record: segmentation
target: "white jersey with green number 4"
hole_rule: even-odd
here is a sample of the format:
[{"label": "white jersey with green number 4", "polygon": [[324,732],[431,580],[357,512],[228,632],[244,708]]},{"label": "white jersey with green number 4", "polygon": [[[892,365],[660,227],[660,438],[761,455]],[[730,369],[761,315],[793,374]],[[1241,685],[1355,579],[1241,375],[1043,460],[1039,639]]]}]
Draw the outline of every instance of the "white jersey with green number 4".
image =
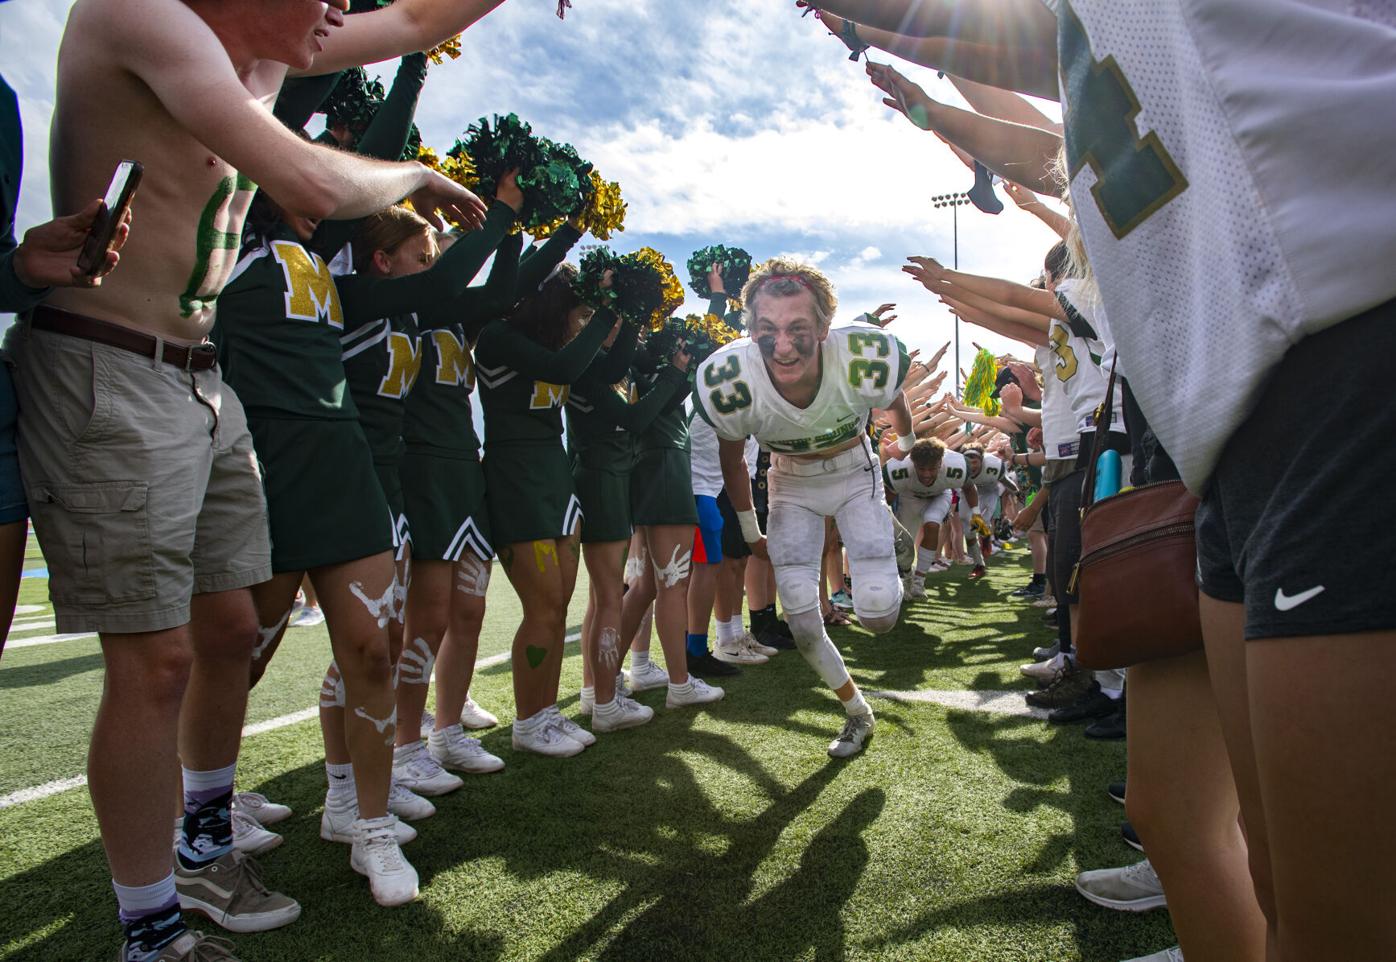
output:
[{"label": "white jersey with green number 4", "polygon": [[738,339],[713,354],[698,369],[694,392],[695,408],[723,439],[738,440],[751,436],[775,453],[814,454],[842,446],[866,430],[870,410],[888,407],[896,399],[910,363],[906,348],[896,337],[868,324],[850,324],[832,328],[821,345],[821,382],[814,400],[805,408],[797,407],[782,397],[770,379],[759,346],[749,338]]},{"label": "white jersey with green number 4", "polygon": [[946,449],[935,481],[929,485],[922,484],[918,478],[915,467],[909,454],[899,459],[890,460],[884,465],[885,481],[897,493],[924,499],[933,498],[946,491],[963,488],[970,476],[966,460],[959,452]]}]

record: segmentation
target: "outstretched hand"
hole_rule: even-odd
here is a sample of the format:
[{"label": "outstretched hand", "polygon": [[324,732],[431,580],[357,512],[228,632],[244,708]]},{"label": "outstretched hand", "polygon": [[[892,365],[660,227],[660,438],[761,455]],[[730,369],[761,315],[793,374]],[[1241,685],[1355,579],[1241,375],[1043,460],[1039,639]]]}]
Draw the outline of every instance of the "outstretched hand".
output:
[{"label": "outstretched hand", "polygon": [[442,216],[468,229],[478,229],[483,223],[487,207],[474,193],[436,171],[429,170],[430,177],[425,185],[409,196],[413,209],[438,230],[443,229]]},{"label": "outstretched hand", "polygon": [[872,323],[881,328],[886,326],[897,319],[897,315],[890,313],[896,309],[896,303],[884,303],[868,315]]},{"label": "outstretched hand", "polygon": [[940,288],[946,278],[946,270],[939,262],[932,258],[916,256],[911,256],[906,259],[911,263],[903,265],[901,270],[914,278],[928,290],[934,293],[940,293]]},{"label": "outstretched hand", "polygon": [[94,274],[90,275],[78,269],[77,261],[103,203],[99,198],[76,214],[56,218],[28,230],[14,252],[13,267],[20,282],[29,288],[68,287],[92,288],[100,286],[102,278],[115,269],[119,261],[119,251],[129,235],[132,214],[128,210],[125,219],[115,232],[112,247]]},{"label": "outstretched hand", "polygon": [[868,61],[865,69],[873,85],[887,95],[883,100],[884,104],[902,113],[909,121],[922,130],[933,130],[932,110],[939,105],[925,93],[924,89],[887,64],[881,64]]}]

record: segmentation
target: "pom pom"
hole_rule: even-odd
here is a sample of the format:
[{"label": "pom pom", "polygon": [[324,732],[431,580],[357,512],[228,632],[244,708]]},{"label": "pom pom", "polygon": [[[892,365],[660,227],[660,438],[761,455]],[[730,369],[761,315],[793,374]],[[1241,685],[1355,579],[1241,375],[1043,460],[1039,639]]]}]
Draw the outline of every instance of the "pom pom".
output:
[{"label": "pom pom", "polygon": [[681,340],[695,365],[701,363],[719,348],[740,336],[720,318],[712,314],[701,315],[691,314],[682,318],[669,317],[659,329],[651,333],[647,340],[649,352],[654,358],[667,358],[671,356]]},{"label": "pom pom", "polygon": [[591,165],[580,157],[574,148],[534,135],[530,126],[512,113],[490,119],[483,118],[470,126],[463,138],[457,140],[447,155],[463,161],[467,159],[476,173],[479,192],[487,196],[495,196],[500,178],[511,169],[518,170],[518,183],[524,194],[524,205],[518,218],[522,228],[537,236],[547,236],[569,217],[585,209],[595,190]]},{"label": "pom pom", "polygon": [[[596,307],[609,306],[626,319],[656,331],[662,327],[666,319],[684,300],[682,286],[674,274],[672,267],[659,252],[651,248],[644,248],[624,256],[617,256],[606,247],[589,249],[583,256],[575,286],[576,293],[584,302]],[[609,290],[599,287],[605,270],[614,271],[612,286]]]},{"label": "pom pom", "polygon": [[967,405],[980,408],[985,414],[994,415],[999,414],[1000,404],[998,400],[990,396],[994,390],[997,377],[997,364],[994,355],[985,348],[976,354],[973,365],[964,387],[964,400]]},{"label": "pom pom", "polygon": [[349,129],[355,140],[361,136],[386,98],[386,93],[381,81],[370,79],[362,66],[344,70],[319,110],[325,114],[328,126],[343,124]]},{"label": "pom pom", "polygon": [[732,305],[736,307],[740,305],[740,293],[749,278],[752,267],[751,254],[740,248],[729,248],[722,245],[715,245],[697,250],[686,263],[690,276],[690,286],[702,299],[712,297],[707,275],[715,264],[721,272],[724,288]]}]

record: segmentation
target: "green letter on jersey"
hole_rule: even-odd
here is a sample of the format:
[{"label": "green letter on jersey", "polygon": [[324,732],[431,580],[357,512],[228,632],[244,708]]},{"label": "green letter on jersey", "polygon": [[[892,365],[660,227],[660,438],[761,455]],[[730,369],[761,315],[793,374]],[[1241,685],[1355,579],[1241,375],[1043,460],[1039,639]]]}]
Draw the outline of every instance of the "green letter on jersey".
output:
[{"label": "green letter on jersey", "polygon": [[1185,177],[1154,131],[1141,138],[1134,123],[1141,107],[1134,92],[1112,55],[1096,62],[1083,27],[1068,0],[1062,0],[1058,20],[1058,44],[1068,112],[1065,135],[1070,177],[1074,179],[1084,165],[1089,164],[1098,179],[1091,191],[1103,218],[1119,240],[1189,186]]}]

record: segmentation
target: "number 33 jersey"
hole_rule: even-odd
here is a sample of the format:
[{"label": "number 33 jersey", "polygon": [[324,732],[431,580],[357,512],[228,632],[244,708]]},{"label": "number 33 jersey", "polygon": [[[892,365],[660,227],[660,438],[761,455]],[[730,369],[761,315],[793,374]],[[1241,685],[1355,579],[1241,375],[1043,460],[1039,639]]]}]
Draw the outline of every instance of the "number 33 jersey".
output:
[{"label": "number 33 jersey", "polygon": [[831,328],[821,346],[821,381],[811,405],[800,409],[783,398],[770,380],[759,346],[749,338],[741,338],[721,348],[700,365],[695,381],[694,408],[726,440],[740,440],[752,435],[773,453],[812,454],[839,447],[865,431],[871,410],[887,407],[896,400],[910,363],[905,346],[894,336],[868,324],[851,324]]}]

